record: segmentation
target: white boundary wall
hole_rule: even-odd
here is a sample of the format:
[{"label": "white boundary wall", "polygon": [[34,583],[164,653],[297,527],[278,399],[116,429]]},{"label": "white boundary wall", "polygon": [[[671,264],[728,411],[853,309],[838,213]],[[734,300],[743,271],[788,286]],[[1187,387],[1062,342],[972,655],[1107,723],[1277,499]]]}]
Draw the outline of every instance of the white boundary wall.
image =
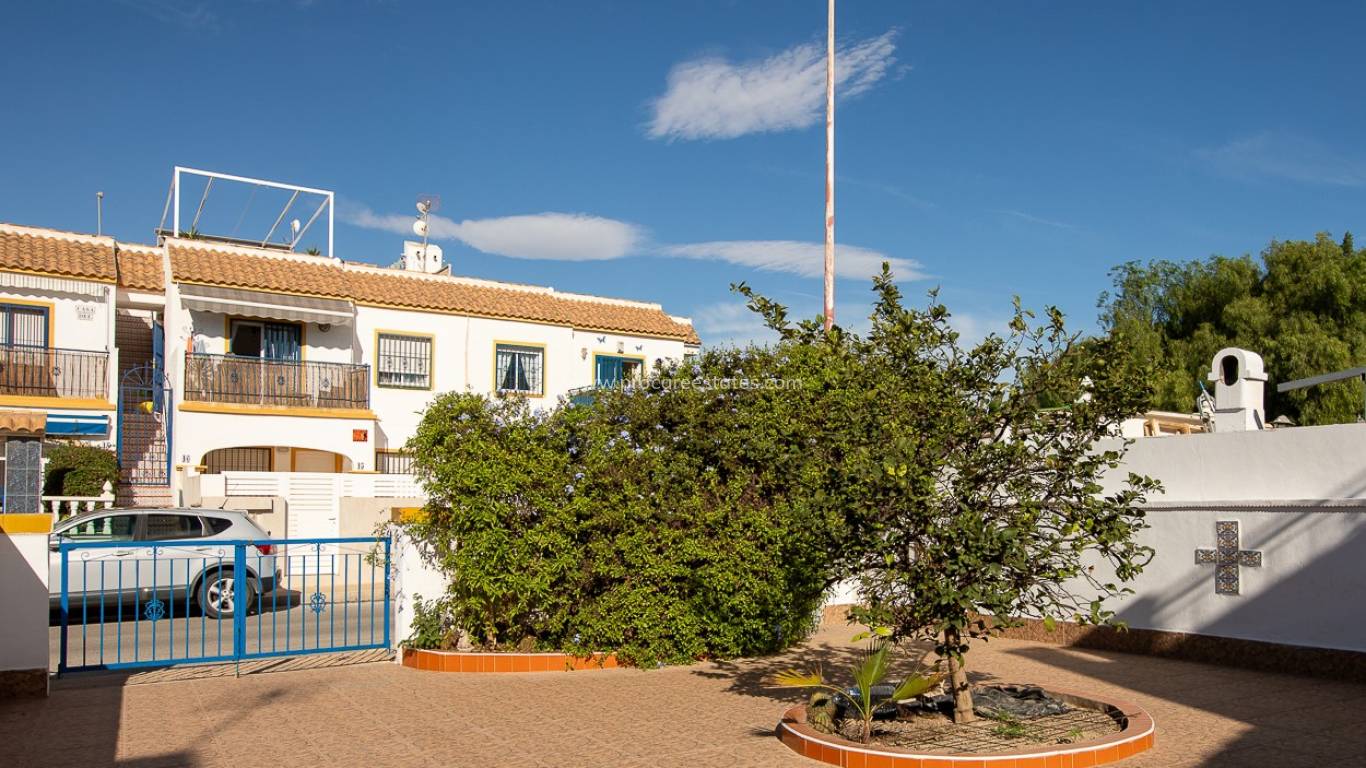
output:
[{"label": "white boundary wall", "polygon": [[[439,570],[424,562],[416,545],[399,531],[395,530],[391,553],[391,610],[393,614],[391,635],[395,648],[410,636],[415,613],[413,606],[415,598],[420,597],[426,602],[442,597],[450,582]],[[395,657],[395,661],[401,663],[401,655]]]},{"label": "white boundary wall", "polygon": [[0,679],[4,672],[48,672],[48,617],[49,613],[48,564],[48,533],[0,533],[0,618]]},{"label": "white boundary wall", "polygon": [[[1165,493],[1151,498],[1147,529],[1139,539],[1156,550],[1155,558],[1131,586],[1137,594],[1109,605],[1132,627],[1360,651],[1366,647],[1366,523],[1366,423],[1139,439],[1130,446],[1123,465],[1106,479],[1107,491],[1116,488],[1129,471],[1161,480]],[[1239,595],[1215,594],[1214,565],[1195,563],[1196,548],[1216,548],[1215,523],[1223,520],[1239,523],[1240,549],[1261,552],[1261,567],[1239,567]]]}]

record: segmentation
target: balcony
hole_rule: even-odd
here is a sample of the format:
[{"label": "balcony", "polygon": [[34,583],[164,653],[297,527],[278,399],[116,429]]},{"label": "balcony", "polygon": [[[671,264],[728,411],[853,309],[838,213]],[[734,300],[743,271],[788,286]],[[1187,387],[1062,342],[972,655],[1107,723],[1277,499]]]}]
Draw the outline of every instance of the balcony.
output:
[{"label": "balcony", "polygon": [[9,396],[101,400],[107,400],[109,389],[108,370],[109,352],[37,347],[0,346],[0,395]]},{"label": "balcony", "polygon": [[195,402],[285,408],[307,408],[365,410],[369,408],[370,370],[368,365],[326,362],[279,360],[229,355],[190,353],[186,355],[184,401]]}]

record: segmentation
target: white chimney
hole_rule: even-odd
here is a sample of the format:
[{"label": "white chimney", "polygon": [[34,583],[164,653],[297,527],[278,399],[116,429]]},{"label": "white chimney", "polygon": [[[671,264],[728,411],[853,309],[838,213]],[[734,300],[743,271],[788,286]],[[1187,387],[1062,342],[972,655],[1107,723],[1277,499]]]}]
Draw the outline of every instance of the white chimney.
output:
[{"label": "white chimney", "polygon": [[1212,422],[1214,432],[1249,431],[1265,429],[1264,408],[1264,384],[1268,378],[1260,354],[1237,348],[1224,348],[1214,355],[1208,379],[1215,383],[1215,409]]},{"label": "white chimney", "polygon": [[443,251],[439,245],[429,243],[425,245],[419,242],[405,241],[402,260],[398,266],[405,270],[432,274],[440,272],[444,267]]}]

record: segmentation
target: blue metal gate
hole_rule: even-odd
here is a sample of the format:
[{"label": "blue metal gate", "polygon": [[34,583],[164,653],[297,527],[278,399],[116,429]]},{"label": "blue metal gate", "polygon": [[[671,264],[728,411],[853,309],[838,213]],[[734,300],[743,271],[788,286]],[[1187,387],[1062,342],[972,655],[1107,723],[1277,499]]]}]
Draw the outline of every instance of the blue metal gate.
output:
[{"label": "blue metal gate", "polygon": [[170,485],[171,428],[173,419],[172,394],[167,384],[160,357],[154,357],[153,363],[130,368],[121,377],[118,399],[117,459],[121,482],[134,485]]},{"label": "blue metal gate", "polygon": [[116,669],[190,663],[221,662],[386,648],[390,648],[390,538],[269,539],[265,540],[61,541],[51,583],[59,584],[60,638],[58,673],[98,669]]}]

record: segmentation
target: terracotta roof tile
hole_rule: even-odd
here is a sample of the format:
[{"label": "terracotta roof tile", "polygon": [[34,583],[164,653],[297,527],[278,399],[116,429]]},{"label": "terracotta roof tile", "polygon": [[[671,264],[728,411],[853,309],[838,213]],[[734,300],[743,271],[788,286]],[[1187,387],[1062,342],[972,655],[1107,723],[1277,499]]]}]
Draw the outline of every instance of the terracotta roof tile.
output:
[{"label": "terracotta roof tile", "polygon": [[0,269],[112,282],[116,276],[113,239],[43,230],[13,225],[0,224]]},{"label": "terracotta roof tile", "polygon": [[342,268],[328,258],[248,253],[241,250],[197,245],[189,246],[173,242],[168,245],[173,278],[177,282],[182,282],[252,289],[278,293],[299,294],[333,298],[349,298]]},{"label": "terracotta roof tile", "polygon": [[266,253],[172,242],[169,246],[173,277],[175,281],[334,298],[346,298],[362,304],[559,324],[579,328],[673,338],[692,343],[700,343],[693,326],[672,319],[657,305],[568,296],[543,289],[508,286],[441,276],[421,276],[366,266],[344,265],[326,258]]},{"label": "terracotta roof tile", "polygon": [[164,291],[164,276],[163,261],[160,249],[145,247],[126,247],[120,244],[117,248],[116,259],[119,287],[135,290],[159,292]]}]

